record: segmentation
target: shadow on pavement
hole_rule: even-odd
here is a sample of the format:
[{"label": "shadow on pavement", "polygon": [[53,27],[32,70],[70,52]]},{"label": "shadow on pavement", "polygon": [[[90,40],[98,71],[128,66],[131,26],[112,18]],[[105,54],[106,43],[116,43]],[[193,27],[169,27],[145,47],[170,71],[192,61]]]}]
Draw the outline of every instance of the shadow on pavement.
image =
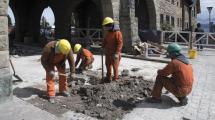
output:
[{"label": "shadow on pavement", "polygon": [[19,98],[28,98],[32,96],[32,95],[36,95],[41,98],[46,99],[47,99],[46,95],[46,91],[41,90],[36,88],[31,87],[21,88],[17,87],[19,88],[15,88],[13,91],[13,94]]},{"label": "shadow on pavement", "polygon": [[177,104],[178,103],[174,101],[171,97],[164,95],[162,95],[162,103],[148,103],[144,101],[140,102],[136,105],[138,109],[139,108],[151,108],[164,109],[168,109],[176,106]]},{"label": "shadow on pavement", "polygon": [[135,103],[132,103],[133,100],[129,99],[127,101],[118,99],[113,101],[113,105],[114,105],[118,108],[123,108],[121,109],[126,111],[131,110],[136,107]]}]

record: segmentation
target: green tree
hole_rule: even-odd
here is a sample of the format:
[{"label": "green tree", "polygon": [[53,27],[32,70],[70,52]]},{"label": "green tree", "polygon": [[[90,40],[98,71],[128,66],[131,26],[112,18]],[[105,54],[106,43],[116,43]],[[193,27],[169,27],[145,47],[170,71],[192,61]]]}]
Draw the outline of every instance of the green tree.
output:
[{"label": "green tree", "polygon": [[50,25],[44,16],[42,16],[40,24],[41,28],[46,29],[44,28],[49,28],[50,26]]},{"label": "green tree", "polygon": [[12,21],[10,16],[8,15],[7,14],[8,22],[8,26],[12,26]]},{"label": "green tree", "polygon": [[172,30],[172,26],[168,23],[165,23],[161,24],[161,30],[166,31],[171,31]]}]

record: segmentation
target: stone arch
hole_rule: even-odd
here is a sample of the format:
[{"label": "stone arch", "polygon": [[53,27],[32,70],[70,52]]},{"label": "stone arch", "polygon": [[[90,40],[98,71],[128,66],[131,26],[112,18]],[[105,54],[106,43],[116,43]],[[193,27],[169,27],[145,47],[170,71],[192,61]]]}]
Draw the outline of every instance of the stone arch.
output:
[{"label": "stone arch", "polygon": [[17,42],[24,42],[28,44],[29,42],[30,44],[34,43],[38,44],[39,43],[40,27],[40,17],[42,13],[44,8],[47,6],[47,1],[41,0],[34,0],[28,1],[30,0],[10,0],[9,4],[15,14],[16,24],[15,23],[16,29],[16,38]]},{"label": "stone arch", "polygon": [[[53,10],[50,6],[46,6],[48,7],[44,8],[40,16],[40,20],[42,18],[43,14],[43,12],[44,14],[46,10],[49,9],[50,9],[50,12],[48,13],[52,13],[48,15],[51,15],[48,17],[52,16],[54,21],[55,21],[55,14]],[[54,26],[54,23],[53,24]]]},{"label": "stone arch", "polygon": [[[40,21],[40,36],[39,34],[40,38],[39,40],[41,47],[44,47],[50,39],[54,39],[55,28],[53,29],[52,27],[55,23],[55,16],[54,12],[50,6],[46,7],[42,10],[42,11],[39,18],[40,18],[39,23]],[[48,23],[47,15],[43,14],[46,13],[46,11],[46,10],[50,10],[48,11],[47,12],[49,12],[49,17],[48,15],[49,19],[53,19],[53,24],[51,23],[49,23],[49,27],[45,26],[43,26],[41,25],[42,19],[43,16],[46,20]],[[49,34],[46,33],[50,32],[49,33]]]},{"label": "stone arch", "polygon": [[13,23],[13,19],[14,21],[14,25],[16,22],[15,17],[16,19],[15,14],[16,14],[14,10],[13,11],[9,5],[8,7],[8,12],[9,14],[8,15],[11,19],[12,25]]},{"label": "stone arch", "polygon": [[135,15],[138,19],[138,25],[139,29],[145,30],[146,28],[146,30],[150,29],[154,29],[158,28],[156,26],[156,11],[155,7],[154,0],[135,0]]},{"label": "stone arch", "polygon": [[55,39],[66,39],[70,40],[71,39],[70,30],[70,16],[72,0],[50,0],[48,3],[48,4],[51,8],[55,16]]},{"label": "stone arch", "polygon": [[111,1],[112,0],[101,0],[102,5],[103,17],[103,18],[107,16],[114,18],[112,17],[114,17],[112,4]]},{"label": "stone arch", "polygon": [[102,15],[101,4],[100,0],[82,0],[75,8],[75,12],[74,10],[76,21],[77,21],[76,26],[76,27],[81,28],[101,28]]}]

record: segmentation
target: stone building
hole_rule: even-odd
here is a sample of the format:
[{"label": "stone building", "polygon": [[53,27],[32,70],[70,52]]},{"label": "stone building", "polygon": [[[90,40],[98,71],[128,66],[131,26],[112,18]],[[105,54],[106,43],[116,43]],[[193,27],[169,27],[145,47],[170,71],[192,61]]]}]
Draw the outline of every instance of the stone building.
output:
[{"label": "stone building", "polygon": [[3,100],[4,101],[10,97],[12,93],[11,87],[11,75],[9,67],[9,60],[8,43],[7,29],[8,27],[7,12],[8,4],[8,0],[0,0],[0,104]]},{"label": "stone building", "polygon": [[200,13],[200,0],[157,0],[157,10],[158,8],[157,15],[157,28],[160,29],[162,24],[166,23],[171,25],[173,29],[171,30],[175,30],[177,31],[190,29],[191,21],[194,26],[196,24],[197,16],[198,13]]},{"label": "stone building", "polygon": [[101,23],[104,17],[108,16],[112,17],[117,21],[119,21],[121,29],[124,33],[125,47],[124,51],[128,51],[131,49],[131,45],[135,43],[138,39],[138,30],[161,30],[161,25],[164,23],[168,23],[173,29],[171,30],[184,30],[189,28],[190,23],[191,9],[189,6],[195,2],[193,9],[195,13],[194,20],[196,19],[196,15],[199,11],[196,10],[197,4],[200,0],[60,0],[62,1],[54,0],[14,0],[10,0],[9,5],[14,13],[16,24],[16,40],[19,42],[23,42],[25,37],[26,37],[32,40],[32,42],[38,42],[39,38],[40,30],[40,21],[42,13],[46,7],[50,7],[54,13],[55,19],[55,27],[56,38],[62,38],[71,39],[70,29],[71,21],[71,16],[74,15],[77,22],[75,23],[76,28],[102,28]]},{"label": "stone building", "polygon": [[[139,40],[138,31],[143,30],[161,30],[161,26],[163,23],[167,23],[171,25],[174,30],[183,30],[187,29],[191,25],[191,21],[196,21],[196,14],[200,12],[200,0],[0,0],[0,68],[0,100],[11,95],[11,81],[10,83],[11,76],[9,70],[9,61],[7,27],[7,13],[8,5],[12,10],[14,14],[15,19],[16,33],[16,41],[23,42],[26,37],[33,42],[39,42],[40,28],[40,21],[42,13],[46,7],[50,7],[54,13],[55,19],[55,38],[57,39],[62,38],[71,39],[71,33],[70,29],[71,23],[71,16],[74,14],[76,22],[75,26],[78,28],[102,28],[101,24],[104,17],[108,16],[113,18],[119,22],[121,29],[123,33],[124,43],[124,52],[129,52],[132,50],[132,46]],[[192,8],[190,7],[194,2],[194,6]]]}]

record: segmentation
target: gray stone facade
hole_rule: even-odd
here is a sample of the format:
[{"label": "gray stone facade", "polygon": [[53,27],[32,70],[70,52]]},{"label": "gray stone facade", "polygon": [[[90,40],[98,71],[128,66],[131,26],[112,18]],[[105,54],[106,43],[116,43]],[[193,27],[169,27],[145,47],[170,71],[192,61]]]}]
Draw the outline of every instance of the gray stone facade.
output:
[{"label": "gray stone facade", "polygon": [[[40,17],[43,11],[46,7],[50,7],[52,9],[55,16],[55,38],[58,39],[63,38],[71,40],[70,26],[71,24],[71,17],[74,13],[76,23],[75,24],[75,28],[97,28],[101,29],[103,25],[101,25],[103,18],[108,17],[114,18],[114,20],[119,21],[121,29],[123,33],[124,43],[124,52],[130,52],[133,44],[134,44],[139,40],[138,35],[140,30],[146,31],[147,30],[161,30],[162,23],[168,22],[172,26],[173,30],[182,30],[186,29],[190,25],[189,12],[188,5],[185,4],[181,5],[182,1],[193,1],[191,0],[60,0],[62,1],[54,0],[46,0],[48,1],[40,0],[10,0],[10,6],[15,16],[16,20],[16,41],[23,42],[26,37],[29,38],[35,42],[39,42],[40,28]],[[161,21],[161,15],[163,15],[163,19]],[[31,9],[28,9],[28,6],[31,6]]]},{"label": "gray stone facade", "polygon": [[11,97],[12,92],[11,77],[9,66],[9,60],[8,43],[8,34],[7,30],[8,28],[7,23],[8,25],[7,16],[8,0],[0,0],[0,103],[6,100]]},{"label": "gray stone facade", "polygon": [[[196,3],[192,9],[192,16],[191,13],[190,9],[191,2],[187,2],[192,0],[158,0],[154,0],[155,7],[156,11],[157,27],[158,30],[161,30],[161,24],[164,23],[168,23],[172,26],[172,30],[177,31],[189,29],[191,24],[194,26],[195,26],[197,17],[197,8],[198,3]],[[162,19],[161,16],[163,16],[163,21],[160,19]],[[189,18],[191,17],[192,19]]]}]

